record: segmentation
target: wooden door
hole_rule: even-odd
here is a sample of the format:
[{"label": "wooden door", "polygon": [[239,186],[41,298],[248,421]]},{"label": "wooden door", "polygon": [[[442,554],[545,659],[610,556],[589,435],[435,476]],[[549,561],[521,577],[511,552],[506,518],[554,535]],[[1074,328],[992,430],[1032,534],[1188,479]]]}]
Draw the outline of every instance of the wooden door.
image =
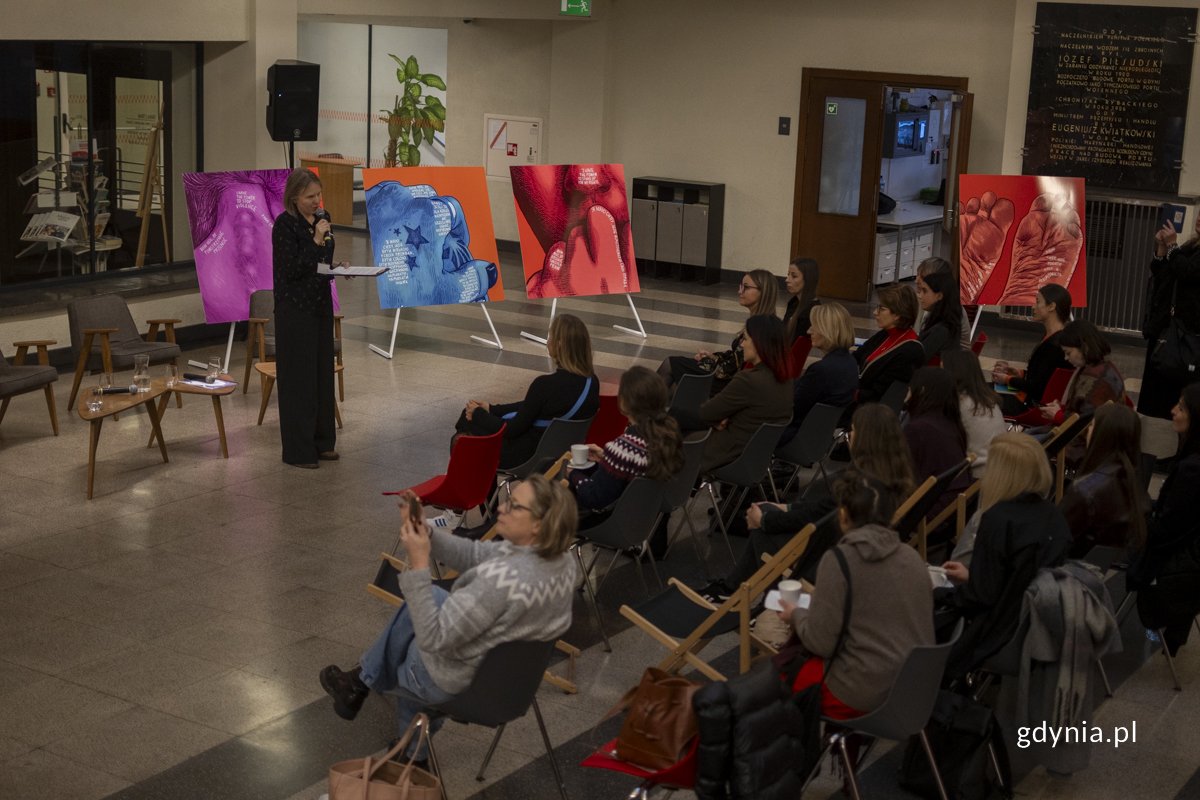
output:
[{"label": "wooden door", "polygon": [[946,233],[946,240],[950,243],[951,263],[956,273],[959,268],[959,176],[968,172],[971,119],[973,104],[973,94],[966,92],[959,92],[952,96],[952,112],[947,155],[946,189],[944,200],[943,229]]},{"label": "wooden door", "polygon": [[806,70],[802,79],[799,143],[792,255],[814,258],[821,267],[820,295],[860,302],[869,297],[874,260],[878,192],[882,147],[884,87],[879,79],[815,75]]}]

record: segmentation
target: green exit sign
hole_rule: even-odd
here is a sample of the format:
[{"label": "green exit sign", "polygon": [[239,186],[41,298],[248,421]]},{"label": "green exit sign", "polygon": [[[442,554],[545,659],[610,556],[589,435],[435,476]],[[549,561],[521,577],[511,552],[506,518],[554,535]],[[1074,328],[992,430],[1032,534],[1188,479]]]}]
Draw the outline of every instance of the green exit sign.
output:
[{"label": "green exit sign", "polygon": [[561,0],[560,15],[591,17],[591,12],[592,0]]},{"label": "green exit sign", "polygon": [[837,115],[838,111],[838,103],[832,102],[826,103],[826,111],[827,115]]}]

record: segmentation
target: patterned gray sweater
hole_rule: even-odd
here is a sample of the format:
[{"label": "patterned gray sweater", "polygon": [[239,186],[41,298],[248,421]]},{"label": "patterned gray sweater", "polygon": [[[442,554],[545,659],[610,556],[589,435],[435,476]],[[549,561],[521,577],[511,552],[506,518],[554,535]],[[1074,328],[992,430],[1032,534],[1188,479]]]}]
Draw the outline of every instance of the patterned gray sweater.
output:
[{"label": "patterned gray sweater", "polygon": [[467,689],[485,654],[500,643],[523,640],[554,640],[569,629],[578,568],[567,552],[549,559],[539,556],[532,548],[516,546],[504,541],[474,542],[443,531],[432,531],[432,557],[461,572],[440,609],[434,601],[429,569],[409,570],[399,575],[399,584],[407,601],[423,663],[439,688],[454,695]]}]

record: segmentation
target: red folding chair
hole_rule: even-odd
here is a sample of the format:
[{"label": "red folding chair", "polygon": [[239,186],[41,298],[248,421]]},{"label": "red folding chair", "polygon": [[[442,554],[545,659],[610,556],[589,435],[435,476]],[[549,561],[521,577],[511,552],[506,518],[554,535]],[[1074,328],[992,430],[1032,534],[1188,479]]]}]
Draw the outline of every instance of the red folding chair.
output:
[{"label": "red folding chair", "polygon": [[972,343],[971,348],[972,352],[977,356],[979,356],[984,348],[988,340],[986,333],[981,331]]},{"label": "red folding chair", "polygon": [[789,362],[792,378],[798,378],[802,373],[805,367],[807,358],[811,351],[813,345],[811,337],[806,335],[802,335],[797,337],[790,350],[789,358]]},{"label": "red folding chair", "polygon": [[[505,425],[497,433],[487,436],[459,436],[454,442],[446,473],[409,488],[423,503],[464,513],[472,508],[485,505],[495,487],[495,475],[498,468]],[[407,490],[383,493],[394,496]]]},{"label": "red folding chair", "polygon": [[602,447],[607,443],[619,437],[625,430],[628,425],[628,419],[620,412],[616,395],[603,395],[599,395],[599,407],[589,429],[585,444],[595,444]]},{"label": "red folding chair", "polygon": [[626,797],[644,800],[649,797],[649,792],[658,786],[672,790],[694,788],[696,773],[696,765],[699,737],[693,739],[686,754],[677,762],[669,767],[657,771],[649,770],[616,758],[616,738],[612,739],[582,761],[581,766],[592,768],[607,769],[628,774],[641,779],[642,783]]}]

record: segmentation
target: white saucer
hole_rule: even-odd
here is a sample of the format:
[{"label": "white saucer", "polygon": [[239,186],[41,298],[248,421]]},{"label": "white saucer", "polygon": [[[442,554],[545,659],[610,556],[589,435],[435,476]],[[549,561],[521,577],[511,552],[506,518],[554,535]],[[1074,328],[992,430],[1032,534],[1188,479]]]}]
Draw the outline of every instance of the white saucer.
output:
[{"label": "white saucer", "polygon": [[585,464],[581,466],[577,466],[572,463],[568,461],[567,465],[570,469],[577,470],[587,470],[593,468],[598,462],[589,461]]}]

